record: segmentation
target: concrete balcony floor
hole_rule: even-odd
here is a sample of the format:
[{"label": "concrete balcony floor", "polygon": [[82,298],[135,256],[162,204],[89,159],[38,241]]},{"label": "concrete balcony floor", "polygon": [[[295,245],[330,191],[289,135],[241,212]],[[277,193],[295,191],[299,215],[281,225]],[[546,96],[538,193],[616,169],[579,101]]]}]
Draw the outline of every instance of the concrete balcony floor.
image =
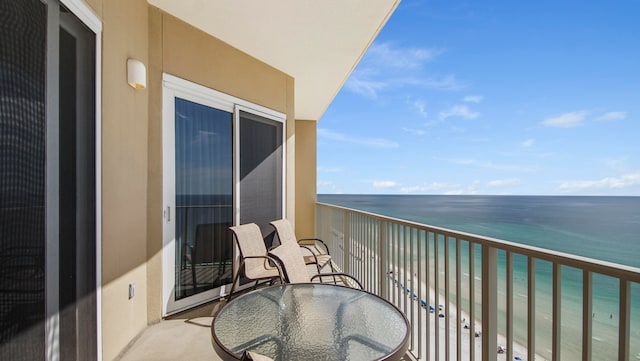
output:
[{"label": "concrete balcony floor", "polygon": [[[120,361],[179,361],[183,360],[196,361],[203,360],[216,361],[221,359],[216,353],[211,343],[211,326],[214,316],[220,308],[224,306],[223,302],[213,301],[169,317],[144,329],[141,333],[115,360]],[[307,266],[310,275],[317,273],[314,265]],[[345,284],[345,279],[339,276],[337,284]],[[325,267],[322,272],[330,272],[329,267]],[[239,293],[248,292],[253,288],[249,288]],[[411,360],[405,356],[404,360]]]},{"label": "concrete balcony floor", "polygon": [[153,360],[157,361],[204,360],[221,360],[212,348],[210,328],[215,310],[221,305],[217,302],[211,302],[170,317],[146,328],[134,341],[116,360],[123,361],[142,361]]}]

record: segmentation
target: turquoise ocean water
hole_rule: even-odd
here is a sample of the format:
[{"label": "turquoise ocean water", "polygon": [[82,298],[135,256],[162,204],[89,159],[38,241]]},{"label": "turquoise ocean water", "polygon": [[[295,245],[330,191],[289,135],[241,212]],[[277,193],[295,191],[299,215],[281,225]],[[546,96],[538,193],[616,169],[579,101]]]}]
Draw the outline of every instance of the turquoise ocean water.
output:
[{"label": "turquoise ocean water", "polygon": [[[318,195],[318,201],[426,224],[510,241],[640,268],[640,197],[523,196],[496,196],[336,195]],[[593,360],[617,360],[619,291],[618,282],[605,276],[593,275]],[[582,320],[582,273],[575,268],[562,267],[562,360],[580,360]],[[551,352],[551,264],[539,260],[536,264],[536,352],[549,359]],[[526,346],[526,302],[527,292],[526,257],[515,255],[514,260],[514,318],[515,341]],[[640,285],[633,284],[631,297],[631,360],[640,360]],[[504,274],[504,258],[499,256],[499,275]],[[499,315],[500,325],[504,330],[504,312]],[[500,284],[499,291],[504,293],[504,285]],[[480,257],[479,248],[475,256]],[[504,308],[504,301],[498,305]]]}]

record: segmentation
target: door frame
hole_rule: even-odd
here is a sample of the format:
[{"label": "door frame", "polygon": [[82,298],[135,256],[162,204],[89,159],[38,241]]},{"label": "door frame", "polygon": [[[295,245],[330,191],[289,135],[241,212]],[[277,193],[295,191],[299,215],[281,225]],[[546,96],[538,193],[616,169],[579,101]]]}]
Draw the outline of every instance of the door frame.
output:
[{"label": "door frame", "polygon": [[45,268],[47,276],[45,280],[45,356],[47,360],[59,360],[60,329],[59,306],[59,252],[58,225],[59,219],[57,215],[58,202],[56,189],[59,185],[57,179],[52,180],[50,175],[58,175],[58,157],[59,118],[58,114],[59,108],[59,67],[58,58],[59,46],[58,37],[50,35],[58,33],[60,25],[60,5],[64,6],[95,35],[95,77],[95,112],[94,116],[95,128],[95,222],[95,235],[96,249],[95,253],[96,331],[96,360],[102,360],[102,319],[101,290],[102,278],[101,233],[102,227],[101,218],[101,125],[102,23],[98,16],[81,0],[44,0],[47,6],[46,79],[46,150],[46,186],[45,247]]},{"label": "door frame", "polygon": [[[176,97],[231,113],[233,117],[233,197],[234,201],[233,210],[234,225],[238,224],[241,210],[239,208],[239,142],[239,111],[244,111],[283,123],[282,132],[283,161],[282,178],[282,216],[284,217],[286,205],[286,118],[285,114],[218,91],[186,80],[167,73],[163,73],[163,85],[162,92],[163,96],[162,115],[163,198],[162,215],[163,222],[162,267],[163,280],[162,285],[162,310],[163,317],[194,307],[225,295],[229,288],[229,284],[203,292],[175,301],[175,179],[175,127],[174,122]],[[234,245],[233,262],[233,271],[237,272],[239,252]]]}]

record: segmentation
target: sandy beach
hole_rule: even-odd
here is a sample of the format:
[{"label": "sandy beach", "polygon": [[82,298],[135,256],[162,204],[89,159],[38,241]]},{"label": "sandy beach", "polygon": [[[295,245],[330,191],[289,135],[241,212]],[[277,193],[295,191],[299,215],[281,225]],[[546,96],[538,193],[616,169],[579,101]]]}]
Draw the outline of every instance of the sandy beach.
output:
[{"label": "sandy beach", "polygon": [[[404,311],[409,319],[418,317],[425,321],[428,317],[430,325],[430,332],[429,357],[425,357],[427,353],[426,332],[427,322],[422,321],[422,330],[418,330],[418,326],[414,324],[416,335],[421,332],[421,346],[414,342],[412,346],[414,354],[425,360],[445,360],[446,327],[445,318],[438,315],[441,314],[446,315],[447,307],[441,303],[435,301],[435,293],[433,288],[429,288],[429,300],[426,307],[422,305],[427,299],[425,290],[427,290],[426,284],[422,282],[421,289],[423,294],[418,297],[417,292],[407,292],[403,284],[394,280],[391,274],[389,278],[390,292],[394,293],[391,297],[391,301]],[[460,311],[460,323],[458,323],[456,305],[451,301],[448,306],[449,325],[450,355],[451,359],[455,359],[457,350],[457,328],[461,327],[461,348],[462,360],[470,360],[471,342],[471,322],[467,311]],[[506,349],[511,346],[514,359],[519,360],[527,360],[527,347],[516,342],[507,346],[505,334],[497,334],[497,344],[503,347],[504,352],[500,354],[496,348],[497,359],[507,361]],[[475,320],[474,331],[478,336],[473,338],[475,358],[480,360],[482,353],[482,329],[480,320]],[[439,358],[435,354],[435,342],[436,318],[438,318]],[[545,358],[537,354],[535,360],[546,360]],[[444,294],[439,294],[439,300],[444,300]],[[435,309],[431,313],[429,310],[430,305]]]}]

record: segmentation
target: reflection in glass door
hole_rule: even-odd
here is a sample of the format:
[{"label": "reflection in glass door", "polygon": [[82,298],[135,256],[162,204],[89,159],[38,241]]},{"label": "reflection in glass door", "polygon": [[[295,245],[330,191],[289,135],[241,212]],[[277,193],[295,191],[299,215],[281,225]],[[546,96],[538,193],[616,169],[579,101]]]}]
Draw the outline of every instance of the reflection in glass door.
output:
[{"label": "reflection in glass door", "polygon": [[179,98],[175,98],[175,267],[175,299],[178,300],[225,285],[231,281],[232,271],[233,246],[228,227],[232,226],[233,208],[233,180],[232,113],[227,112]]},{"label": "reflection in glass door", "polygon": [[260,225],[268,245],[273,237],[268,222],[283,217],[284,193],[284,123],[285,115],[164,73],[163,78],[163,232],[163,314],[168,315],[211,300],[222,295],[230,286],[238,257],[229,228],[235,224],[254,222]]}]

